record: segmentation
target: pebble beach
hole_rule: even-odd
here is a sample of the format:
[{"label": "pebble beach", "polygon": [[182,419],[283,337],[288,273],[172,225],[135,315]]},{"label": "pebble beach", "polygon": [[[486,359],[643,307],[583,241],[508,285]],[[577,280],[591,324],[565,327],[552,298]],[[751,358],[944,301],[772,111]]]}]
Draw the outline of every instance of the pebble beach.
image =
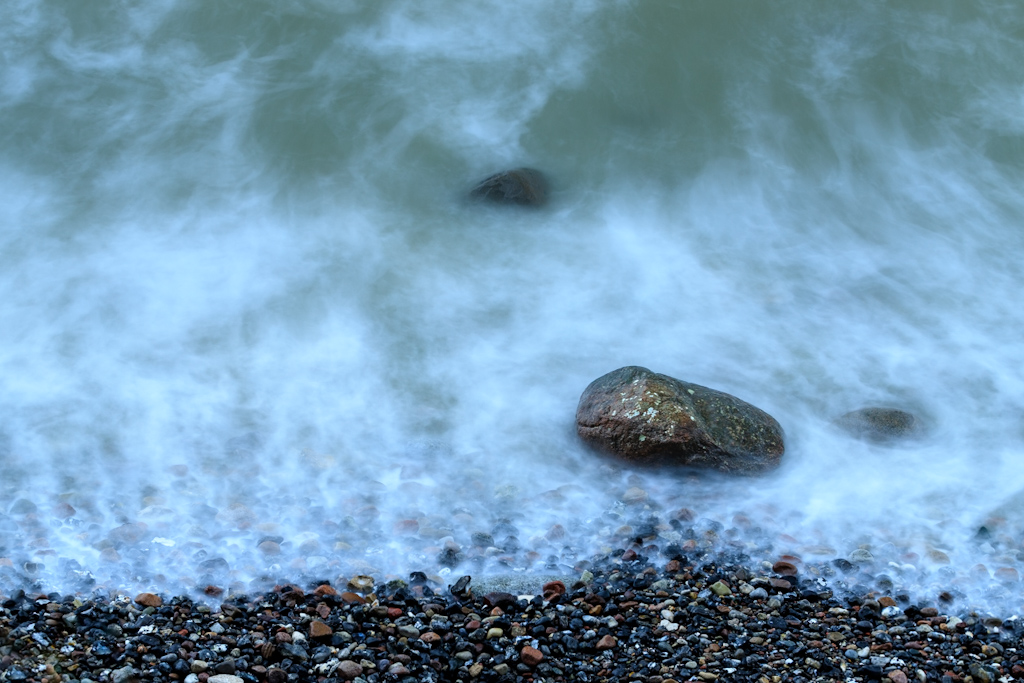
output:
[{"label": "pebble beach", "polygon": [[435,683],[641,683],[846,681],[992,683],[1024,678],[1024,373],[1024,319],[1019,312],[1024,246],[1024,3],[804,3],[481,0],[472,3],[228,0],[94,3],[17,0],[0,4],[0,542],[0,680],[57,683]]},{"label": "pebble beach", "polygon": [[581,564],[573,575],[442,579],[419,571],[384,583],[366,575],[305,585],[283,584],[257,596],[211,590],[206,600],[96,590],[90,596],[17,592],[3,601],[0,622],[0,679],[9,681],[78,682],[183,681],[187,683],[291,682],[476,681],[489,682],[578,681],[585,683],[715,681],[862,681],[984,683],[1024,677],[1019,644],[1024,621],[975,613],[947,614],[941,605],[913,604],[906,595],[834,593],[819,576],[830,568],[842,571],[842,563],[809,567],[785,560],[753,566],[687,558],[646,557],[628,548]]}]

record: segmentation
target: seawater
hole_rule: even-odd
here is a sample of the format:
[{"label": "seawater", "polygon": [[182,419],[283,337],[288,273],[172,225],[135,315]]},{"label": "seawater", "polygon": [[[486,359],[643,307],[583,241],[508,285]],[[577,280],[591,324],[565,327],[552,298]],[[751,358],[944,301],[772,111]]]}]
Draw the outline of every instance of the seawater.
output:
[{"label": "seawater", "polygon": [[[946,590],[954,608],[1020,612],[1024,513],[1024,325],[1020,313],[1024,204],[1024,8],[1008,2],[847,3],[405,2],[170,0],[97,4],[14,0],[0,7],[0,459],[0,590],[237,590],[307,577],[389,576],[570,572],[594,553],[695,545],[694,557],[743,556],[755,565],[790,553],[807,564],[859,557],[857,570],[820,579],[932,603]],[[595,457],[575,438],[573,417],[581,391],[597,376],[631,363],[731,393],[775,415],[788,434],[783,466],[765,477],[732,479],[698,473],[634,470]],[[930,426],[926,441],[885,448],[852,439],[829,425],[845,412],[873,404],[912,410]],[[552,181],[551,201],[540,210],[511,210],[467,201],[468,189],[492,172],[521,165],[541,169]]]}]

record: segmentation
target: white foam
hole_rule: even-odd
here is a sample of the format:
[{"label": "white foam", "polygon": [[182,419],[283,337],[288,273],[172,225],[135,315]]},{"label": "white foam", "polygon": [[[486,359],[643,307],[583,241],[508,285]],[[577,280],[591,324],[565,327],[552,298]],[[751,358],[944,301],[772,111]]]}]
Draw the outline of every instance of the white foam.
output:
[{"label": "white foam", "polygon": [[[578,2],[560,15],[547,4],[482,4],[437,10],[293,3],[266,17],[224,17],[171,1],[96,24],[88,12],[58,17],[31,1],[4,28],[5,115],[20,140],[0,161],[0,314],[5,460],[2,591],[28,578],[71,591],[90,573],[102,585],[178,591],[254,580],[439,569],[439,554],[458,545],[458,572],[566,571],[587,555],[632,543],[631,533],[658,525],[658,545],[696,540],[762,560],[787,552],[825,561],[867,549],[876,559],[866,569],[929,601],[946,588],[962,592],[959,603],[1018,611],[1013,591],[991,588],[1020,564],[1021,351],[1016,299],[1021,285],[1018,171],[991,147],[1017,134],[1010,64],[1020,62],[1016,42],[990,41],[976,72],[940,69],[977,37],[975,28],[927,15],[944,28],[942,39],[873,7],[822,15],[828,31],[750,14],[741,29],[714,12]],[[787,430],[788,451],[779,473],[742,480],[629,470],[598,461],[574,437],[573,416],[580,393],[596,376],[631,363],[736,394],[775,415]],[[466,190],[487,173],[523,162],[552,175],[552,204],[536,212],[506,211],[465,201]],[[887,449],[853,440],[828,425],[844,412],[877,403],[912,409],[931,426],[925,441]],[[630,486],[647,490],[647,502],[628,506],[620,499]],[[684,506],[699,519],[671,523]]]}]

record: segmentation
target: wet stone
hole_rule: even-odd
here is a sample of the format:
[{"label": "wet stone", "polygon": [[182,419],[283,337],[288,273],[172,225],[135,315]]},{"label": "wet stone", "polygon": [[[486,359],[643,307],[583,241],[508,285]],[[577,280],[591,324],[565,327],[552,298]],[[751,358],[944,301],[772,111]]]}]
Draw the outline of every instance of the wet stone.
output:
[{"label": "wet stone", "polygon": [[310,637],[315,639],[318,638],[325,638],[330,636],[333,634],[333,630],[324,621],[318,620],[313,620],[310,624]]},{"label": "wet stone", "polygon": [[345,660],[340,663],[338,667],[338,671],[346,680],[351,680],[362,674],[362,667],[359,663],[349,660]]},{"label": "wet stone", "polygon": [[420,632],[417,628],[407,625],[399,626],[397,630],[399,635],[403,637],[412,639],[420,637]]},{"label": "wet stone", "polygon": [[372,577],[363,575],[358,575],[351,578],[348,582],[348,588],[354,591],[367,593],[372,591],[374,587],[374,580]]},{"label": "wet stone", "polygon": [[581,395],[576,414],[577,432],[582,440],[599,450],[635,465],[675,465],[712,469],[733,473],[754,474],[772,469],[778,465],[784,452],[783,430],[774,418],[754,406],[728,394],[651,371],[640,366],[627,366],[606,374],[590,383]]},{"label": "wet stone", "polygon": [[497,173],[488,177],[479,183],[471,192],[472,197],[500,204],[510,204],[528,206],[541,206],[546,202],[548,189],[546,178],[537,170],[523,167]]},{"label": "wet stone", "polygon": [[150,593],[141,593],[134,598],[136,603],[145,607],[160,607],[162,604],[162,599],[157,595]]},{"label": "wet stone", "polygon": [[710,586],[710,590],[719,596],[730,595],[732,592],[729,586],[723,582],[719,581]]},{"label": "wet stone", "polygon": [[798,573],[798,569],[792,562],[781,560],[774,563],[771,571],[784,576],[796,576]]},{"label": "wet stone", "polygon": [[869,407],[846,413],[834,421],[835,426],[856,438],[882,445],[891,445],[922,437],[925,431],[923,422],[911,413],[900,409],[879,407]]},{"label": "wet stone", "polygon": [[127,683],[136,677],[136,672],[133,666],[124,666],[111,672],[110,677],[111,683]]},{"label": "wet stone", "polygon": [[267,556],[279,555],[281,552],[281,545],[275,541],[267,540],[259,543],[257,547],[260,552]]},{"label": "wet stone", "polygon": [[231,658],[228,658],[223,661],[217,663],[214,667],[214,671],[218,674],[224,674],[231,675],[236,672],[236,665],[235,660]]},{"label": "wet stone", "polygon": [[545,658],[542,652],[530,646],[525,646],[520,652],[520,661],[528,667],[535,667]]},{"label": "wet stone", "polygon": [[[444,594],[425,591],[442,580],[424,576],[415,591],[402,582],[383,582],[360,603],[312,589],[322,583],[283,585],[261,596],[227,592],[218,610],[188,599],[162,597],[162,607],[148,608],[126,597],[81,596],[73,608],[58,596],[24,595],[4,601],[0,625],[0,669],[5,680],[41,680],[48,665],[64,657],[76,660],[75,680],[111,681],[114,672],[128,680],[187,680],[192,683],[331,681],[471,680],[498,683],[532,680],[640,681],[654,683],[676,680],[769,681],[864,680],[898,683],[903,680],[995,681],[1024,673],[1017,640],[1024,631],[1015,618],[943,613],[942,607],[910,603],[906,595],[880,596],[865,586],[861,592],[830,595],[819,579],[778,578],[771,564],[756,562],[741,566],[679,555],[669,562],[637,545],[627,561],[621,547],[587,564],[588,578],[523,586],[530,599],[501,591],[482,596]],[[816,564],[803,559],[802,575],[819,578],[831,562]],[[79,628],[64,632],[61,613],[77,616]],[[732,588],[720,595],[710,588],[718,583]],[[331,631],[318,641],[318,622]],[[542,592],[558,597],[545,602]]]}]

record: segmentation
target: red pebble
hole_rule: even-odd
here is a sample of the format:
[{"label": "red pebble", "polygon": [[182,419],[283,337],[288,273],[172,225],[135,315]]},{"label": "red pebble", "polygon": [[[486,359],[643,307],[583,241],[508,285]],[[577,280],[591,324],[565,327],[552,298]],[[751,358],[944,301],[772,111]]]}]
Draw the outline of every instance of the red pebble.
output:
[{"label": "red pebble", "polygon": [[544,584],[542,591],[544,601],[550,601],[556,598],[560,597],[566,593],[566,588],[563,582],[559,581],[554,581]]},{"label": "red pebble", "polygon": [[310,625],[310,637],[315,639],[320,638],[325,638],[330,636],[333,634],[333,630],[324,622],[320,620],[313,620]]},{"label": "red pebble", "polygon": [[135,597],[134,601],[138,604],[145,607],[159,607],[162,605],[162,601],[160,597],[152,593],[144,592]]},{"label": "red pebble", "polygon": [[781,560],[776,562],[775,562],[772,568],[775,573],[785,576],[796,576],[798,573],[798,569],[792,562]]},{"label": "red pebble", "polygon": [[387,611],[389,618],[394,619],[402,616],[404,612],[401,608],[393,607],[389,607]]},{"label": "red pebble", "polygon": [[544,654],[540,651],[530,646],[525,646],[520,653],[520,659],[522,663],[528,666],[533,667],[537,666],[544,658]]}]

